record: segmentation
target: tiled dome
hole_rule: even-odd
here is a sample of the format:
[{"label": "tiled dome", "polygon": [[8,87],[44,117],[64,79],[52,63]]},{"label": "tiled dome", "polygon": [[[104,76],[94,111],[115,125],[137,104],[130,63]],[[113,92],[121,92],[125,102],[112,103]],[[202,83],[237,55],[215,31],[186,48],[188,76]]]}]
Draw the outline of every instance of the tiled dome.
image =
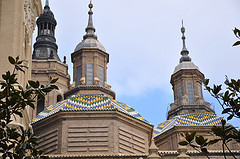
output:
[{"label": "tiled dome", "polygon": [[36,116],[31,123],[31,124],[37,122],[46,118],[61,111],[99,111],[117,110],[140,120],[148,123],[141,115],[132,108],[125,104],[103,95],[94,95],[90,94],[82,95],[77,94],[67,99],[52,105],[47,108],[41,112]]},{"label": "tiled dome", "polygon": [[195,113],[181,114],[171,119],[165,121],[160,124],[156,127],[154,128],[153,132],[153,136],[155,137],[167,131],[176,126],[177,127],[184,127],[189,126],[187,127],[204,126],[208,126],[221,125],[221,119],[223,118],[218,115],[208,112],[205,113]]}]

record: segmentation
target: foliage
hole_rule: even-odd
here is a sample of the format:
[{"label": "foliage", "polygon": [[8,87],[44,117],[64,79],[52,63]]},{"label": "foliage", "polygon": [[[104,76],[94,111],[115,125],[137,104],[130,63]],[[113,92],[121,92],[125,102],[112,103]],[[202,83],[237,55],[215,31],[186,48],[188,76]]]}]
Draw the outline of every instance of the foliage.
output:
[{"label": "foliage", "polygon": [[37,81],[33,81],[29,80],[25,88],[18,83],[17,75],[17,71],[24,72],[24,68],[27,68],[23,64],[24,61],[20,61],[18,57],[14,58],[9,56],[8,60],[14,67],[12,72],[8,71],[2,75],[3,81],[0,81],[0,152],[3,158],[10,158],[19,159],[26,158],[24,159],[37,158],[49,158],[42,155],[43,151],[36,148],[39,136],[32,133],[32,129],[25,130],[23,126],[11,126],[13,121],[18,117],[23,118],[23,110],[28,106],[34,109],[34,103],[37,96],[43,99],[46,94],[54,89],[59,89],[54,84],[58,79],[54,79],[46,86],[42,85]]},{"label": "foliage", "polygon": [[203,137],[204,136],[196,136],[196,132],[192,132],[190,135],[187,131],[185,134],[185,135],[181,133],[181,134],[185,139],[185,141],[183,141],[179,142],[179,145],[185,146],[189,145],[190,146],[199,152],[201,152],[209,158],[208,153],[207,146],[209,146],[217,143],[220,141],[222,142],[222,146],[223,152],[224,157],[226,158],[225,149],[226,147],[228,150],[234,158],[236,158],[234,154],[232,153],[227,144],[228,143],[234,139],[235,140],[240,143],[239,136],[240,132],[231,125],[227,124],[225,120],[223,118],[221,121],[222,126],[213,126],[212,129],[211,129],[214,135],[218,137],[216,138],[208,141],[208,139]]},{"label": "foliage", "polygon": [[[240,40],[240,30],[236,28],[233,30],[233,31],[236,37]],[[238,41],[234,43],[233,46],[235,46],[240,45],[240,41]]]},{"label": "foliage", "polygon": [[[185,134],[181,134],[185,139],[185,141],[183,141],[179,142],[180,145],[185,146],[189,145],[190,146],[199,152],[201,152],[205,154],[207,158],[209,158],[208,153],[207,146],[215,144],[221,141],[222,145],[223,155],[225,159],[226,157],[225,149],[227,149],[232,156],[236,159],[236,156],[232,153],[227,144],[228,143],[233,140],[239,143],[240,143],[240,130],[239,130],[231,125],[227,124],[225,120],[223,118],[221,121],[222,126],[213,126],[211,130],[212,130],[212,134],[213,134],[218,137],[213,140],[208,141],[208,139],[203,137],[204,136],[196,136],[196,132],[192,132],[190,135],[187,131]],[[227,120],[231,120],[233,117],[238,118],[240,118],[240,79],[234,80],[236,79],[233,79],[229,80],[227,76],[225,82],[226,88],[225,92],[222,89],[222,85],[215,85],[214,83],[213,87],[209,87],[209,79],[205,79],[204,82],[205,88],[210,94],[212,96],[216,99],[223,109],[222,114],[228,114]],[[233,31],[235,35],[239,40],[240,38],[240,30],[236,28]],[[234,46],[240,45],[240,41],[236,41],[233,45]]]},{"label": "foliage", "polygon": [[240,79],[237,80],[233,79],[229,80],[226,76],[225,85],[227,86],[225,92],[221,92],[222,88],[222,85],[213,85],[213,89],[208,86],[209,81],[207,78],[204,82],[204,84],[209,93],[215,98],[216,98],[219,103],[223,109],[222,114],[228,114],[227,120],[231,120],[233,117],[240,118]]}]

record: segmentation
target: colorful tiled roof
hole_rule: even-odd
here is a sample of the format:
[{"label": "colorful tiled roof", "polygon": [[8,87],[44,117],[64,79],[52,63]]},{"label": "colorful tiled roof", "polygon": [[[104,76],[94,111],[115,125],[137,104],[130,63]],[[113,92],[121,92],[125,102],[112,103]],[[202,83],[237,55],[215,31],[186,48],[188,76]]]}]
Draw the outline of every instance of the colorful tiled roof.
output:
[{"label": "colorful tiled roof", "polygon": [[144,119],[141,115],[132,108],[125,104],[103,95],[94,95],[90,94],[82,95],[76,94],[67,99],[52,105],[48,107],[37,115],[33,120],[31,123],[32,124],[39,121],[60,111],[84,111],[105,110],[117,110],[133,117],[145,122],[150,123]]},{"label": "colorful tiled roof", "polygon": [[191,113],[181,114],[171,119],[165,121],[160,124],[156,127],[154,128],[153,132],[153,136],[155,137],[161,134],[162,134],[175,126],[206,126],[221,125],[221,119],[223,118],[215,114],[208,112],[205,113]]}]

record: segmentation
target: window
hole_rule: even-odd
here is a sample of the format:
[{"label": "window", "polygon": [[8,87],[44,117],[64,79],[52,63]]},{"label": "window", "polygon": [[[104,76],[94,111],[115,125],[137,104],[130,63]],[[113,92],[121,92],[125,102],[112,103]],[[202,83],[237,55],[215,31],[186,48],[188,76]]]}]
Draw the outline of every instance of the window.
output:
[{"label": "window", "polygon": [[39,97],[37,99],[37,114],[38,114],[44,110],[44,106],[45,100],[44,100]]},{"label": "window", "polygon": [[198,91],[199,97],[202,97],[201,92],[201,86],[198,86]]},{"label": "window", "polygon": [[77,67],[76,68],[76,86],[80,85],[79,84],[79,80],[81,79],[82,73],[82,66],[81,65]]},{"label": "window", "polygon": [[178,104],[181,104],[182,92],[182,88],[183,87],[179,86],[177,88],[178,97],[177,95],[177,100]]},{"label": "window", "polygon": [[104,68],[100,66],[98,66],[98,75],[100,82],[100,86],[102,86],[103,88],[104,84]]},{"label": "window", "polygon": [[62,101],[62,97],[63,96],[59,95],[57,97],[57,102],[58,102]]},{"label": "window", "polygon": [[86,64],[86,85],[93,85],[93,64]]},{"label": "window", "polygon": [[188,99],[188,103],[190,104],[194,104],[194,97],[193,84],[191,83],[187,83],[187,87]]}]

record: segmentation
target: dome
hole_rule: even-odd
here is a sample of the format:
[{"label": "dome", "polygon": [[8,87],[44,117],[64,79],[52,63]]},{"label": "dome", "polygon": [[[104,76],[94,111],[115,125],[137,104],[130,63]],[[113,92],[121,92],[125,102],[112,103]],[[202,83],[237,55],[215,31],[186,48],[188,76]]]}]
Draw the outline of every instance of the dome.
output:
[{"label": "dome", "polygon": [[155,137],[167,131],[176,126],[179,127],[187,127],[206,126],[219,126],[221,125],[221,121],[223,118],[218,115],[215,114],[210,112],[205,112],[207,113],[183,113],[171,119],[165,121],[160,124],[156,127],[154,128],[153,132],[153,136]]},{"label": "dome", "polygon": [[46,5],[43,10],[43,13],[41,14],[37,20],[37,25],[42,22],[47,22],[45,21],[50,22],[56,26],[57,24],[56,20],[55,20],[53,12],[51,11],[49,6],[47,5]]},{"label": "dome", "polygon": [[84,95],[77,94],[67,99],[52,105],[48,107],[37,115],[33,120],[31,124],[35,123],[61,111],[106,111],[117,110],[135,118],[144,122],[149,123],[137,112],[134,109],[127,105],[123,103],[110,98],[103,95],[86,94]]},{"label": "dome", "polygon": [[85,39],[77,45],[74,51],[76,52],[77,51],[84,48],[98,49],[102,51],[106,52],[106,51],[104,47],[97,39],[93,38],[87,38]]},{"label": "dome", "polygon": [[173,74],[174,73],[175,73],[179,71],[179,70],[188,69],[196,69],[200,71],[199,69],[193,62],[189,61],[185,61],[180,63],[175,67]]}]

